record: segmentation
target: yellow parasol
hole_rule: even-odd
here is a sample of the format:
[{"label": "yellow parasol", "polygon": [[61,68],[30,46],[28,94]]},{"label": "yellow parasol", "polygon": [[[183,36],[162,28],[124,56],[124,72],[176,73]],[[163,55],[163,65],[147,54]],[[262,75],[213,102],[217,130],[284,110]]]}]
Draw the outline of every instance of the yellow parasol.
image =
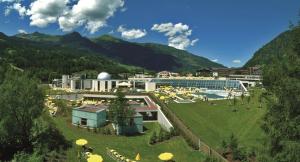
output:
[{"label": "yellow parasol", "polygon": [[138,153],[135,158],[135,160],[139,161],[140,159],[141,161],[141,157],[139,153]]},{"label": "yellow parasol", "polygon": [[91,156],[90,154],[87,160],[87,162],[103,162],[103,160],[102,156],[96,154],[92,154]]},{"label": "yellow parasol", "polygon": [[166,153],[168,152],[165,153],[161,153],[158,157],[160,160],[167,161],[172,159],[173,158],[173,154],[171,153]]},{"label": "yellow parasol", "polygon": [[87,140],[83,139],[79,139],[77,140],[76,141],[76,145],[81,146],[83,146],[87,144],[89,142]]},{"label": "yellow parasol", "polygon": [[161,95],[160,100],[164,100],[165,98],[166,97],[162,96]]}]

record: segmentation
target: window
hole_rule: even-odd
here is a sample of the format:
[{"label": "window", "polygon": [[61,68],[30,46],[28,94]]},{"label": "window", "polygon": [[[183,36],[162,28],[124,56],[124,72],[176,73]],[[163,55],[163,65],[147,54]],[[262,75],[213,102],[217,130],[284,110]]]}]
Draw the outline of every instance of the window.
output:
[{"label": "window", "polygon": [[134,125],[134,118],[130,118],[130,120],[129,125],[132,126]]},{"label": "window", "polygon": [[81,118],[81,125],[85,125],[83,126],[87,125],[87,119],[85,118]]}]

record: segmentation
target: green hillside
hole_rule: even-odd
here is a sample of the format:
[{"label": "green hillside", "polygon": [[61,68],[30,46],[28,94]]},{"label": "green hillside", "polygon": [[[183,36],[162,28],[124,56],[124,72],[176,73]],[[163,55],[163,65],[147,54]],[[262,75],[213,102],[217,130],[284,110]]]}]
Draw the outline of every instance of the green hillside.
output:
[{"label": "green hillside", "polygon": [[48,81],[50,79],[54,77],[59,77],[63,74],[71,74],[76,72],[87,71],[97,71],[95,72],[105,71],[114,74],[125,72],[129,72],[142,71],[142,69],[137,67],[129,66],[121,64],[92,51],[90,51],[83,49],[78,49],[72,48],[68,46],[63,46],[57,43],[48,43],[51,42],[56,42],[59,38],[49,37],[42,34],[36,33],[32,34],[32,39],[38,40],[39,42],[29,40],[18,37],[9,37],[2,33],[0,35],[0,58],[5,62],[19,68],[23,69],[28,72],[44,81]]},{"label": "green hillside", "polygon": [[295,35],[294,33],[300,30],[299,26],[298,28],[295,28],[282,33],[274,39],[265,45],[260,49],[256,52],[255,52],[253,56],[244,66],[245,67],[249,67],[257,65],[263,65],[271,63],[273,59],[281,59],[283,55],[293,52],[293,49],[295,45]]},{"label": "green hillside", "polygon": [[16,36],[34,41],[41,42],[45,42],[58,45],[58,46],[69,47],[73,49],[77,49],[84,50],[98,54],[112,59],[123,64],[131,65],[145,68],[146,69],[156,71],[168,70],[180,72],[187,71],[194,71],[200,68],[209,67],[224,67],[223,65],[213,62],[208,59],[195,55],[183,50],[179,50],[165,45],[153,44],[145,43],[147,44],[139,43],[135,43],[122,40],[108,35],[104,35],[99,37],[90,39],[82,36],[78,32],[75,32],[60,36],[55,36],[38,33],[16,35]]}]

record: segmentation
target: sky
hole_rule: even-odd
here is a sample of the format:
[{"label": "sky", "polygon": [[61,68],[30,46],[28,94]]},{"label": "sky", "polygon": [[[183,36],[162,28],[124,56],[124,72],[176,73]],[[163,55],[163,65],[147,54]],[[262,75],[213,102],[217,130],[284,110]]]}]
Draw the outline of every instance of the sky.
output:
[{"label": "sky", "polygon": [[87,37],[96,37],[105,34],[110,34],[114,36],[128,41],[137,42],[153,42],[168,45],[178,49],[186,50],[194,54],[202,56],[229,67],[239,67],[246,63],[258,49],[281,33],[287,30],[290,22],[296,23],[299,18],[300,4],[300,0],[0,0],[0,31],[8,35],[14,35],[18,33],[31,33],[36,31],[49,34],[61,35],[69,32],[76,31]]}]

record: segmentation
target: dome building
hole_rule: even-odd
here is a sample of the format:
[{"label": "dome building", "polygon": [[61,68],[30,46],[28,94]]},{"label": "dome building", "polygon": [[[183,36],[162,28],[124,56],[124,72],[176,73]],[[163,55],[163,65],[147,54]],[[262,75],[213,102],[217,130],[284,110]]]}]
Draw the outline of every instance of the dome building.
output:
[{"label": "dome building", "polygon": [[110,80],[111,79],[111,75],[109,73],[105,72],[102,72],[98,74],[97,79],[100,80]]}]

